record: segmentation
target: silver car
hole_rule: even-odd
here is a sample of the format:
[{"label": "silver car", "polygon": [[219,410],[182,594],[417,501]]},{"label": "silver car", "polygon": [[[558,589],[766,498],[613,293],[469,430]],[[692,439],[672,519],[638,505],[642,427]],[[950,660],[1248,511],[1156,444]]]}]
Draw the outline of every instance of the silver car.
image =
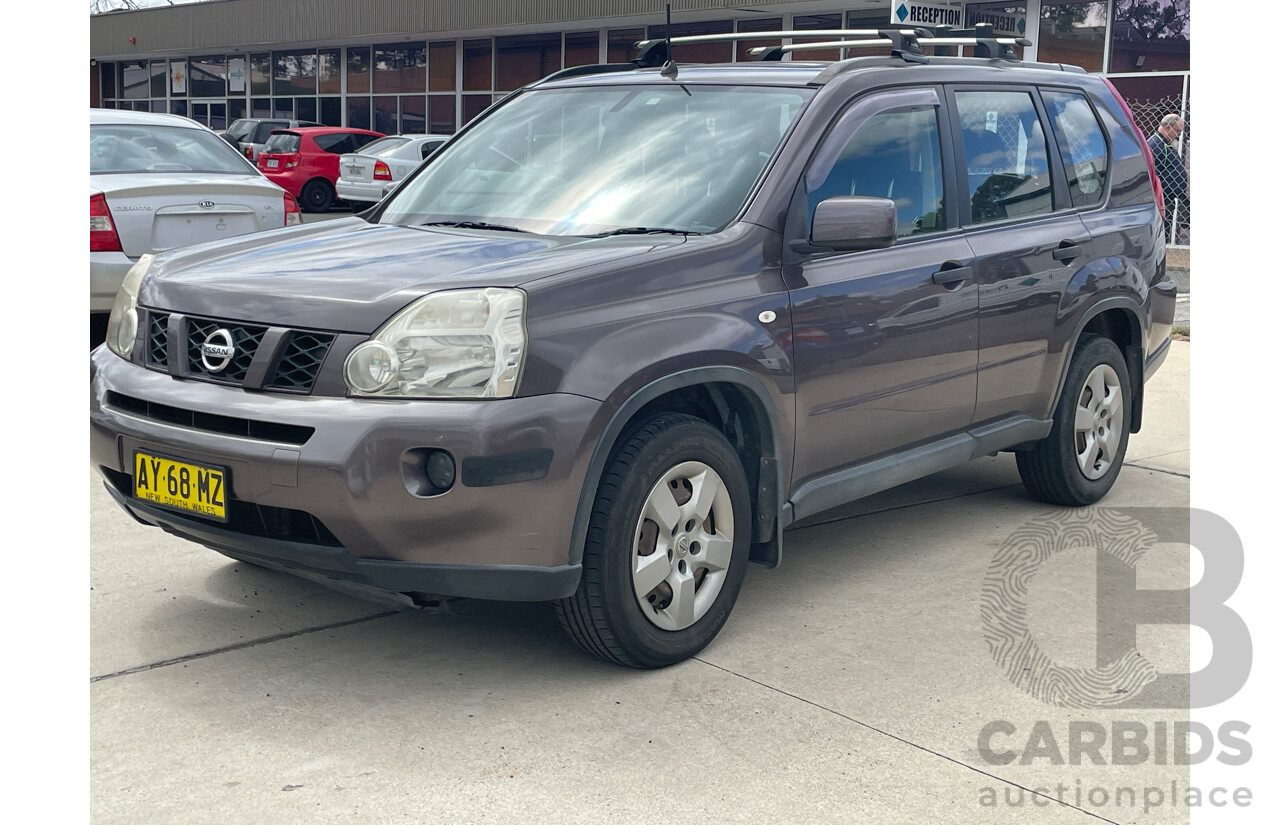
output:
[{"label": "silver car", "polygon": [[142,255],[243,234],[301,223],[301,215],[295,198],[270,181],[234,149],[205,126],[176,115],[115,110],[90,109],[90,313],[109,313],[125,274]]},{"label": "silver car", "polygon": [[338,196],[352,205],[353,210],[359,211],[379,201],[443,144],[450,137],[437,135],[397,135],[381,138],[363,147],[359,153],[341,155],[336,190]]}]

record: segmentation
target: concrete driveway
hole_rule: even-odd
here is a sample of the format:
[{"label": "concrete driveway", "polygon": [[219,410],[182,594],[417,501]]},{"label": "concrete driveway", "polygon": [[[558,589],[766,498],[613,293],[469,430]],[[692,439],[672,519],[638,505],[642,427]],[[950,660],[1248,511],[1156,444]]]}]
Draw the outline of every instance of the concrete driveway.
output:
[{"label": "concrete driveway", "polygon": [[[1188,769],[1154,757],[1132,766],[1112,764],[1111,740],[1099,751],[1107,765],[1067,747],[1077,730],[1116,732],[1115,721],[1163,732],[1188,716],[1184,710],[1101,710],[1047,705],[1016,686],[987,651],[981,614],[984,581],[1001,544],[1031,519],[1064,513],[1031,500],[1020,486],[1013,457],[1004,453],[818,516],[787,531],[784,564],[774,572],[752,567],[735,611],[721,635],[697,659],[657,672],[630,671],[591,660],[572,646],[545,605],[462,602],[449,614],[395,612],[287,575],[250,567],[132,522],[91,478],[91,805],[94,822],[653,822],[866,822],[895,823],[1184,822]],[[1148,389],[1146,426],[1130,441],[1127,465],[1105,507],[1187,507],[1190,487],[1189,343],[1178,343]],[[1097,644],[1093,553],[1062,552],[1030,583],[1030,625],[1055,661],[1091,668]],[[1186,548],[1163,547],[1140,572],[1141,587],[1186,587]],[[1186,634],[1142,631],[1137,638],[1147,658],[1174,671],[1188,657]],[[981,753],[982,731],[994,723],[998,732]],[[1063,758],[1058,765],[1042,734],[1046,728]]]}]

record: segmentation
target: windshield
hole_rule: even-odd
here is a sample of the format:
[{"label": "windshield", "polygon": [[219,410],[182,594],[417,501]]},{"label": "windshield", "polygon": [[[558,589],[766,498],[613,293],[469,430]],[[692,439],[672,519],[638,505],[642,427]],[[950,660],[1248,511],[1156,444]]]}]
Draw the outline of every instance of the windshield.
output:
[{"label": "windshield", "polygon": [[393,196],[379,222],[408,225],[448,221],[495,224],[544,234],[580,235],[641,228],[703,233],[721,228],[736,216],[812,89],[702,86],[667,83],[659,86],[636,85],[539,90],[517,96],[441,150],[427,168]]},{"label": "windshield", "polygon": [[202,129],[148,125],[92,125],[90,131],[90,174],[131,173],[190,171],[244,175],[258,173],[226,141]]}]

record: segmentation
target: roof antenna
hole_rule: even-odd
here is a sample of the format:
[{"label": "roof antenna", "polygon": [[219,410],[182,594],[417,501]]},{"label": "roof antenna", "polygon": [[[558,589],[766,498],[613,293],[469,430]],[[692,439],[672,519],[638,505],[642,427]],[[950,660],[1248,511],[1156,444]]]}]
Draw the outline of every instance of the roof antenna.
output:
[{"label": "roof antenna", "polygon": [[672,56],[671,40],[670,36],[671,22],[671,5],[667,2],[666,7],[666,60],[660,70],[660,75],[673,80],[678,76],[678,67]]}]

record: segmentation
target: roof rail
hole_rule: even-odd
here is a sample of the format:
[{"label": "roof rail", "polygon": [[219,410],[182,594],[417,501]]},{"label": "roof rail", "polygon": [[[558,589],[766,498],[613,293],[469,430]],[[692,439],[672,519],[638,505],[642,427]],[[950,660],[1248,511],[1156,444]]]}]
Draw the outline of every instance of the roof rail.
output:
[{"label": "roof rail", "polygon": [[618,64],[614,63],[604,64],[581,65],[560,70],[538,80],[537,84],[574,77],[624,71],[633,71],[636,67],[632,62]]},{"label": "roof rail", "polygon": [[791,30],[744,32],[652,39],[637,42],[638,55],[631,62],[642,69],[662,66],[670,57],[670,46],[691,43],[697,43],[807,37],[838,37],[843,39],[824,42],[757,47],[750,50],[760,60],[780,61],[784,55],[795,51],[887,45],[892,47],[892,54],[909,62],[920,63],[928,62],[922,47],[927,45],[945,49],[940,54],[949,53],[951,46],[973,46],[975,57],[994,59],[1019,60],[1014,45],[1031,46],[1031,41],[1025,38],[995,37],[993,24],[982,23],[969,30],[956,30],[941,25],[932,33],[924,27],[867,29]]}]

